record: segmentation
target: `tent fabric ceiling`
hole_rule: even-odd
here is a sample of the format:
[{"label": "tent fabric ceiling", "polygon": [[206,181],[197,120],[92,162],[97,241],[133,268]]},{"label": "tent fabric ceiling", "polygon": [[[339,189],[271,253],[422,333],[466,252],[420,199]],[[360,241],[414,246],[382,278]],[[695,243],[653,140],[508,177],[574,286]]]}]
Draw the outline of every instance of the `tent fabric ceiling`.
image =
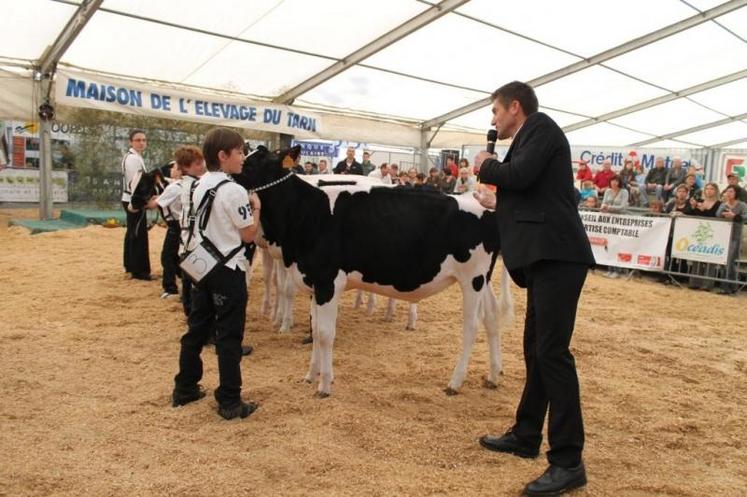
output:
[{"label": "tent fabric ceiling", "polygon": [[[747,119],[737,118],[747,113],[747,72],[735,81],[683,97],[676,92],[747,69],[747,0],[718,1],[706,0],[632,0],[621,2],[527,0],[507,6],[488,0],[470,0],[417,29],[297,97],[295,105],[332,110],[342,115],[367,115],[416,127],[421,123],[485,98],[499,85],[510,80],[534,80],[714,8],[727,7],[728,13],[536,87],[541,107],[562,126],[578,125],[567,135],[572,144],[623,146],[635,143],[686,147],[718,145],[747,137]],[[302,83],[414,17],[425,13],[438,2],[419,0],[327,0],[318,3],[301,0],[180,0],[105,0],[62,57],[60,64],[92,71],[226,91],[253,98],[272,99]],[[80,0],[0,0],[6,42],[0,50],[0,67],[4,60],[35,62],[76,12]],[[443,129],[459,137],[480,136],[490,123],[489,106],[448,120]],[[608,119],[599,116],[664,96],[670,101]],[[732,122],[678,135],[682,131],[737,116]],[[17,78],[0,78],[0,90],[6,91],[8,84],[19,85]]]}]

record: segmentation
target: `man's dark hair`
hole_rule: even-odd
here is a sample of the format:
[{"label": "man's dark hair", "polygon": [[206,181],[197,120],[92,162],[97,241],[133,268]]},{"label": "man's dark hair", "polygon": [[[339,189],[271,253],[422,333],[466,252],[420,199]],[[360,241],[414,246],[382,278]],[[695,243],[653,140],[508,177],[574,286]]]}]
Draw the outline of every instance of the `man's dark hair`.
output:
[{"label": "man's dark hair", "polygon": [[227,128],[213,128],[207,134],[203,146],[203,153],[208,171],[216,171],[220,170],[220,162],[218,156],[220,151],[230,154],[232,150],[237,149],[243,150],[244,144],[244,140],[238,132]]},{"label": "man's dark hair", "polygon": [[135,129],[131,129],[128,134],[129,140],[130,141],[132,141],[135,135],[138,134],[144,134],[145,136],[145,131],[141,129],[137,128],[133,128]]},{"label": "man's dark hair", "polygon": [[513,81],[502,86],[496,90],[491,95],[491,101],[498,99],[501,104],[507,109],[511,102],[515,100],[519,102],[525,115],[528,116],[538,111],[538,100],[532,87],[526,83],[517,81]]}]

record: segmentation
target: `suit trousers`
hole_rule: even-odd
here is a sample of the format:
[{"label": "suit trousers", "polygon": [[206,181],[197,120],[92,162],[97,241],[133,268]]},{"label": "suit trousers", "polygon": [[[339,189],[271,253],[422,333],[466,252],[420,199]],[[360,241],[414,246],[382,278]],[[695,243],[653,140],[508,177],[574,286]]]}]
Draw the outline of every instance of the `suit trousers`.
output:
[{"label": "suit trousers", "polygon": [[123,259],[125,271],[135,276],[143,276],[150,275],[151,270],[150,266],[149,253],[147,221],[146,211],[142,210],[134,213],[129,211],[127,202],[122,202],[126,215],[126,229],[124,241],[124,249]]},{"label": "suit trousers", "polygon": [[245,274],[241,269],[231,269],[222,264],[198,284],[192,287],[192,298],[191,309],[188,319],[188,330],[181,340],[181,348],[179,360],[179,372],[175,378],[175,390],[186,393],[193,391],[203,375],[203,364],[199,354],[214,333],[216,351],[218,356],[219,386],[215,393],[215,398],[222,407],[230,408],[239,403],[242,383],[240,364],[242,357],[242,344],[246,317],[247,293]]},{"label": "suit trousers", "polygon": [[573,356],[569,349],[575,321],[578,300],[588,271],[587,264],[544,260],[523,268],[527,286],[527,307],[523,342],[526,373],[526,382],[516,414],[516,422],[512,430],[515,435],[533,447],[539,447],[542,439],[542,430],[546,414],[549,408],[548,437],[550,449],[547,454],[549,463],[561,467],[575,467],[580,463],[584,442],[584,433],[580,401],[579,385]]}]

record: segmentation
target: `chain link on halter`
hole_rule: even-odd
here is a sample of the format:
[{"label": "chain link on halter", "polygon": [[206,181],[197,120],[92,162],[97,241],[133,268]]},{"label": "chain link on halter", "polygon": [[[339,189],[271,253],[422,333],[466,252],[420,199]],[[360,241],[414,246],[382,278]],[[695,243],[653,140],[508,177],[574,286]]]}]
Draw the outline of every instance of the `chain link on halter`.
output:
[{"label": "chain link on halter", "polygon": [[265,185],[249,190],[249,194],[253,193],[268,189],[281,183],[288,179],[296,173],[294,171],[289,171],[287,175],[279,179]]}]

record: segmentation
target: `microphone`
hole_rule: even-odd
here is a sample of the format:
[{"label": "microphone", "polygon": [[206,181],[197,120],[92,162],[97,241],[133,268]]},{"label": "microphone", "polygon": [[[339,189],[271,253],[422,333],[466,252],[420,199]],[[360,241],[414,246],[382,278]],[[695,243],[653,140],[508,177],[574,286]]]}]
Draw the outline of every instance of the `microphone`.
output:
[{"label": "microphone", "polygon": [[497,140],[497,130],[491,128],[487,133],[487,145],[486,149],[488,153],[493,154],[495,153],[495,143]]}]

